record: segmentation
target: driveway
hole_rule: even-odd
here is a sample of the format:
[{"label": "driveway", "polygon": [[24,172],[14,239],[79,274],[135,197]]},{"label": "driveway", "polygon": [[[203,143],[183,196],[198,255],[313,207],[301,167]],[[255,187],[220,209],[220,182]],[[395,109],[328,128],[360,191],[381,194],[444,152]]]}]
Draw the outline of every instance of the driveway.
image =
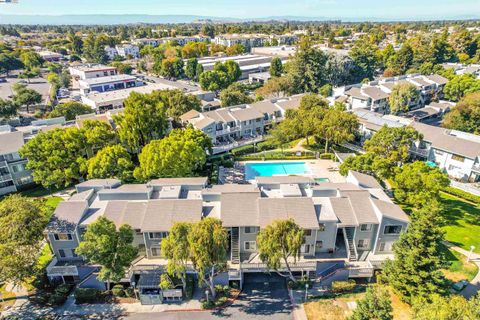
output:
[{"label": "driveway", "polygon": [[174,320],[186,319],[195,320],[227,319],[258,320],[270,319],[281,320],[293,320],[292,309],[284,279],[278,276],[273,275],[253,274],[245,276],[244,288],[241,294],[234,304],[224,309],[218,310],[211,312],[174,312],[152,313],[138,313],[129,315],[120,319],[139,320],[153,319]]}]

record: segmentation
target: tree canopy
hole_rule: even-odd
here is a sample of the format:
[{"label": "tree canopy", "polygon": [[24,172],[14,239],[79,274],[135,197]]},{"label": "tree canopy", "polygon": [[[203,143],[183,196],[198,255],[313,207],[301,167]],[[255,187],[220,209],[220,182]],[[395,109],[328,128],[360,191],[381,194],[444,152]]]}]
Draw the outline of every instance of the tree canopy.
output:
[{"label": "tree canopy", "polygon": [[461,75],[457,75],[452,78],[445,86],[443,91],[446,99],[454,102],[458,101],[467,94],[470,93],[480,91],[480,80],[476,79],[474,75],[470,74],[463,74]]},{"label": "tree canopy", "polygon": [[388,99],[391,113],[396,114],[409,111],[410,105],[417,102],[420,96],[418,91],[416,87],[412,84],[408,83],[399,83],[394,86],[390,95]]},{"label": "tree canopy", "polygon": [[278,57],[274,57],[273,59],[272,57],[271,63],[269,69],[270,76],[275,77],[279,77],[282,75],[283,71],[283,65],[281,59]]},{"label": "tree canopy", "polygon": [[158,90],[151,93],[151,97],[154,101],[158,101],[163,103],[163,108],[165,109],[167,116],[171,117],[177,121],[179,121],[180,116],[187,112],[191,110],[201,111],[201,103],[199,98],[194,95],[186,94],[182,91],[178,89],[172,90],[168,89],[166,90]]},{"label": "tree canopy", "polygon": [[0,118],[7,118],[7,119],[15,116],[17,113],[18,106],[12,101],[11,100],[7,100],[0,98]]},{"label": "tree canopy", "polygon": [[366,294],[364,298],[357,302],[357,306],[354,310],[352,316],[349,317],[349,320],[393,320],[393,309],[391,303],[390,294],[387,288],[379,285],[370,285],[367,289]]},{"label": "tree canopy", "polygon": [[134,233],[131,227],[127,225],[123,225],[117,228],[113,222],[102,216],[88,226],[79,245],[75,251],[79,255],[84,257],[91,263],[100,265],[100,271],[97,277],[101,280],[107,282],[107,289],[110,289],[110,282],[118,282],[125,276],[125,272],[137,254],[137,248],[132,245],[134,237]]},{"label": "tree canopy", "polygon": [[452,295],[447,297],[443,297],[439,295],[433,295],[431,298],[431,303],[426,303],[423,301],[416,302],[413,307],[413,320],[429,320],[433,319],[438,320],[446,320],[457,319],[472,320],[480,318],[480,295],[475,296],[467,300],[460,295]]},{"label": "tree canopy", "polygon": [[140,180],[147,180],[152,178],[169,177],[178,177],[191,176],[198,172],[206,163],[207,156],[206,152],[211,148],[211,141],[209,137],[202,132],[190,126],[185,129],[173,129],[168,136],[160,140],[153,140],[143,148],[139,156],[139,167],[135,168],[134,177]]},{"label": "tree canopy", "polygon": [[245,91],[244,86],[235,82],[225,89],[221,91],[220,95],[220,99],[222,107],[234,106],[235,105],[245,104],[253,102],[253,100]]},{"label": "tree canopy", "polygon": [[39,104],[42,100],[42,96],[36,91],[33,89],[28,88],[25,84],[16,83],[13,87],[14,95],[12,99],[15,104],[20,107],[21,106],[26,106],[27,110],[28,113],[29,111],[29,107],[35,104]]},{"label": "tree canopy", "polygon": [[120,145],[110,145],[112,146],[107,146],[100,150],[98,152],[95,156],[89,159],[87,165],[88,179],[105,178],[116,178],[126,182],[132,179],[134,166],[130,155],[124,147]]},{"label": "tree canopy", "polygon": [[453,129],[476,134],[480,134],[480,92],[476,92],[474,93],[470,93],[463,97],[457,105],[449,112],[445,115],[442,124],[445,128]]},{"label": "tree canopy", "polygon": [[48,118],[53,118],[57,117],[64,116],[67,121],[75,120],[78,115],[88,114],[93,112],[91,107],[79,102],[73,101],[59,104],[48,114]]}]

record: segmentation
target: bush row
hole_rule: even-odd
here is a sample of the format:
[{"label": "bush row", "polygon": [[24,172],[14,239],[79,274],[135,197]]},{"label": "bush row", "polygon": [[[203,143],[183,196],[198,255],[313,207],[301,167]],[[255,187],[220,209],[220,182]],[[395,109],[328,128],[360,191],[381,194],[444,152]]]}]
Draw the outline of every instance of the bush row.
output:
[{"label": "bush row", "polygon": [[336,281],[332,282],[332,291],[337,294],[341,293],[352,292],[356,285],[356,282],[353,280],[349,280],[347,281]]},{"label": "bush row", "polygon": [[275,149],[276,147],[271,141],[267,140],[266,141],[260,142],[255,145],[251,144],[252,145],[247,145],[236,148],[235,148],[230,151],[232,155],[237,156],[245,155],[248,154],[256,152],[261,152],[263,151]]},{"label": "bush row", "polygon": [[453,195],[468,201],[472,202],[476,204],[480,204],[480,196],[474,195],[460,189],[449,186],[443,191],[449,194]]},{"label": "bush row", "polygon": [[68,297],[73,287],[73,285],[69,284],[59,284],[61,285],[57,286],[51,294],[47,294],[46,297],[48,297],[48,304],[54,306],[58,306],[64,304]]},{"label": "bush row", "polygon": [[98,289],[88,288],[77,288],[74,293],[75,299],[75,303],[77,304],[90,303],[97,303],[103,300],[103,293],[102,291]]}]

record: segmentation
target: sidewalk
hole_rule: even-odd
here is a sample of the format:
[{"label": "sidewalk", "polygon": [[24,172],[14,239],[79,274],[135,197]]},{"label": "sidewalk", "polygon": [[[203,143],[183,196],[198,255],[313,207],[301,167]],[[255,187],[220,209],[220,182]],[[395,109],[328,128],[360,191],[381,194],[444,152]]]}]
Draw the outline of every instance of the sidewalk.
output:
[{"label": "sidewalk", "polygon": [[[472,253],[470,257],[470,261],[475,263],[479,268],[478,272],[474,279],[472,279],[469,283],[460,293],[464,298],[468,299],[476,295],[480,288],[480,254]],[[459,247],[453,244],[446,241],[441,242],[449,248],[458,252],[468,257],[469,251]]]}]

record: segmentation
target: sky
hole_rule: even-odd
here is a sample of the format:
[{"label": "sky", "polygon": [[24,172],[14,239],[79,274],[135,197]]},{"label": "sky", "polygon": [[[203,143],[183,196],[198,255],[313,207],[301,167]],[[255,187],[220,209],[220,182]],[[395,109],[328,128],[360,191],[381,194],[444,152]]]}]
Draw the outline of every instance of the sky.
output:
[{"label": "sky", "polygon": [[0,14],[33,15],[93,14],[140,14],[163,15],[192,15],[239,18],[256,18],[272,16],[292,16],[342,18],[353,18],[357,19],[368,18],[402,19],[431,18],[438,19],[464,17],[480,17],[480,0],[243,0],[239,1],[231,0],[212,0],[208,1],[200,0],[63,0],[18,0],[18,3],[0,3]]}]

